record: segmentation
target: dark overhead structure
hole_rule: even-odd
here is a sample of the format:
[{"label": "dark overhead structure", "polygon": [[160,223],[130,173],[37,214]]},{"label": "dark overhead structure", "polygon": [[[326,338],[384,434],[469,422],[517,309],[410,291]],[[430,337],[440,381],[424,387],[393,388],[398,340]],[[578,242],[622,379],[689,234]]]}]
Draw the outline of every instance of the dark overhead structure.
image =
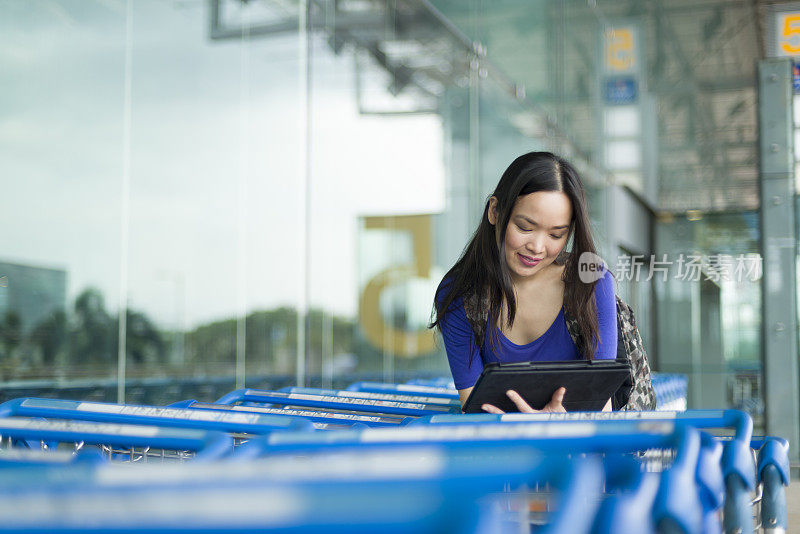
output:
[{"label": "dark overhead structure", "polygon": [[[304,21],[297,14],[303,3],[294,1],[210,0],[210,38],[216,40],[264,37],[297,32],[299,28],[308,28],[312,34],[324,35],[329,48],[338,55],[345,50],[353,52],[356,69],[356,84],[359,110],[364,114],[395,114],[438,113],[447,87],[468,87],[487,79],[520,106],[516,116],[508,118],[535,136],[547,136],[572,157],[595,169],[594,178],[602,174],[592,162],[591,153],[575,141],[553,114],[527,95],[524,84],[487,56],[487,50],[481,39],[452,22],[449,3],[420,0],[308,0]],[[384,90],[413,104],[395,108],[374,109],[361,98],[367,78],[376,76],[376,72],[382,73]],[[241,15],[244,6],[251,12],[256,5],[259,11],[245,21]]]},{"label": "dark overhead structure", "polygon": [[[655,209],[668,212],[753,210],[758,208],[758,174],[756,98],[756,64],[764,50],[762,23],[767,7],[765,2],[737,0],[635,0],[610,2],[560,1],[501,2],[488,5],[452,0],[308,0],[308,29],[326,34],[331,49],[338,53],[348,46],[355,50],[360,78],[366,76],[363,66],[369,61],[387,74],[385,87],[391,94],[412,97],[415,105],[403,113],[435,112],[446,86],[469,86],[471,76],[490,78],[523,105],[510,120],[531,135],[555,137],[569,154],[578,156],[600,169],[593,89],[598,29],[619,20],[635,20],[641,25],[647,60],[645,90],[656,98],[658,200]],[[244,24],[234,16],[242,4],[256,4],[255,0],[211,0],[211,39],[222,39],[274,35],[298,30],[298,1],[271,0],[260,3],[264,18]],[[377,110],[361,105],[364,113],[394,113],[398,110]]]}]

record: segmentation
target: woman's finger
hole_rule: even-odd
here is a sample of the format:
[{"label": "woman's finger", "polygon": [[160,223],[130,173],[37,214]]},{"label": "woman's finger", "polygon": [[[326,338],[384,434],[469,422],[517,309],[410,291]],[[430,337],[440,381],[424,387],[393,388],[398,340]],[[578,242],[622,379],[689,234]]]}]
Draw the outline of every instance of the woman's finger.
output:
[{"label": "woman's finger", "polygon": [[484,404],[480,407],[485,411],[492,414],[503,414],[506,413],[493,405],[489,404]]},{"label": "woman's finger", "polygon": [[510,390],[506,392],[507,395],[517,407],[520,412],[525,413],[535,413],[539,410],[534,410],[515,390]]},{"label": "woman's finger", "polygon": [[543,411],[548,412],[566,412],[566,411],[562,404],[566,390],[563,386],[554,392],[550,402],[546,405]]}]

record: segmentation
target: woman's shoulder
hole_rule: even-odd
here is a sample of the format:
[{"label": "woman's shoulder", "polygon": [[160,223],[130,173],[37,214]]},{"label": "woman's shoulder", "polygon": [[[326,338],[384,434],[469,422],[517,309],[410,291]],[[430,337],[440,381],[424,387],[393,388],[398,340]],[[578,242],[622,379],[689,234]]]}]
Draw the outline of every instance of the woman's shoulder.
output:
[{"label": "woman's shoulder", "polygon": [[455,309],[463,309],[464,296],[459,294],[455,293],[454,282],[453,278],[449,276],[442,279],[435,292],[435,302],[437,306],[441,305],[448,300],[450,301],[448,307],[447,312],[453,311]]},{"label": "woman's shoulder", "polygon": [[447,309],[442,311],[446,314],[454,312],[459,316],[464,316],[470,321],[476,321],[485,316],[487,309],[488,303],[486,298],[478,298],[476,291],[472,288],[456,288],[454,280],[449,276],[444,278],[436,289],[435,300],[437,307],[441,306],[449,300]]},{"label": "woman's shoulder", "polygon": [[435,294],[435,299],[437,303],[447,298],[450,294],[453,288],[453,281],[452,277],[447,276],[442,279],[436,289]]},{"label": "woman's shoulder", "polygon": [[598,274],[600,276],[594,287],[595,298],[599,304],[601,301],[608,302],[610,307],[611,303],[616,301],[616,288],[614,275],[610,270],[603,265],[603,270]]},{"label": "woman's shoulder", "polygon": [[602,264],[599,274],[598,285],[602,284],[605,286],[614,286],[615,278],[611,270],[604,264]]}]

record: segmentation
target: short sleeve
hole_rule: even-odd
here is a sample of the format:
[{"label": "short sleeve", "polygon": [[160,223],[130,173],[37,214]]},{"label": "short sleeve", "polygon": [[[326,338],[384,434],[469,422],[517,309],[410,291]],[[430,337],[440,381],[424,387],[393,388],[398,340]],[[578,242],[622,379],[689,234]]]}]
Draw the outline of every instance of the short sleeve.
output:
[{"label": "short sleeve", "polygon": [[617,355],[618,333],[617,326],[616,297],[613,276],[610,271],[606,269],[603,277],[599,280],[595,286],[595,300],[597,309],[600,344],[595,348],[594,359],[615,359]]},{"label": "short sleeve", "polygon": [[[483,365],[480,354],[475,342],[471,326],[467,318],[462,299],[457,297],[451,304],[439,324],[441,331],[455,387],[459,390],[474,386],[483,369]],[[443,283],[441,291],[437,291],[437,301],[445,297],[447,286]]]}]

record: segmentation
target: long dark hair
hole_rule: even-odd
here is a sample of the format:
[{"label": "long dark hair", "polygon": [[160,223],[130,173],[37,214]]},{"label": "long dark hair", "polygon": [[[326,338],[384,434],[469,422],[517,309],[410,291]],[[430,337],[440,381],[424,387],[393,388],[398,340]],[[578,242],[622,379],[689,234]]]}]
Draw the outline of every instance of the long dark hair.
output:
[{"label": "long dark hair", "polygon": [[[513,208],[518,197],[539,191],[562,192],[569,198],[572,206],[572,218],[567,242],[572,241],[571,253],[565,254],[563,280],[565,284],[564,299],[564,310],[577,320],[582,341],[579,351],[586,360],[591,359],[599,341],[597,311],[594,295],[595,282],[585,283],[580,280],[578,258],[585,252],[596,253],[582,182],[575,168],[563,159],[549,152],[530,152],[515,159],[503,174],[492,196],[496,198],[497,227],[489,223],[490,200],[486,202],[482,220],[460,258],[444,277],[447,283],[440,284],[435,301],[435,319],[428,327],[440,327],[448,310],[455,299],[477,296],[480,303],[488,296],[488,304],[489,330],[483,335],[490,334],[493,346],[498,347],[496,318],[500,317],[503,301],[507,306],[507,329],[511,328],[515,319],[516,304],[510,271],[505,259],[505,236]],[[479,349],[484,339],[476,339]]]}]

